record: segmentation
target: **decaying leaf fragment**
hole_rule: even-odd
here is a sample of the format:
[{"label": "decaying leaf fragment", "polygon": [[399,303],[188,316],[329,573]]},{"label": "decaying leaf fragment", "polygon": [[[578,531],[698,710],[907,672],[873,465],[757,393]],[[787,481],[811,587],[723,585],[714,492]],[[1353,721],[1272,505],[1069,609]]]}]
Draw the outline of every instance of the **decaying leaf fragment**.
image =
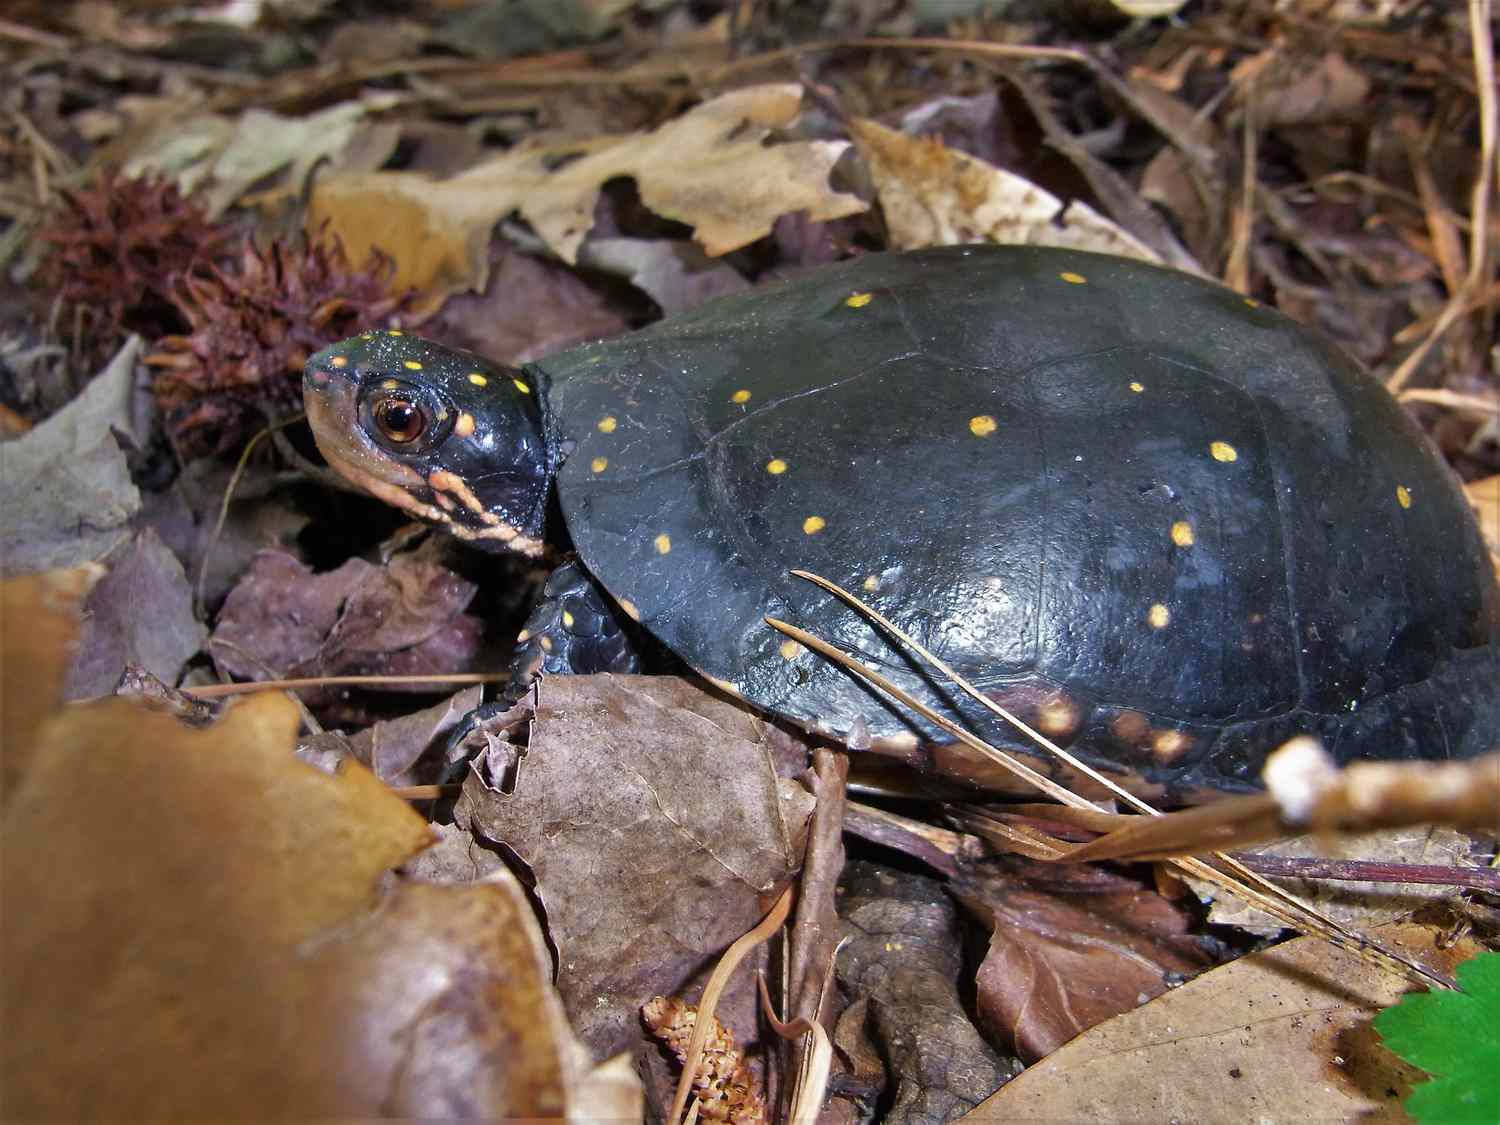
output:
[{"label": "decaying leaf fragment", "polygon": [[308,211],[309,231],[328,226],[356,261],[378,248],[396,262],[394,285],[443,294],[484,287],[488,266],[487,249],[495,222],[517,211],[556,253],[571,264],[591,226],[601,186],[612,177],[633,176],[644,204],[658,214],[693,226],[697,240],[710,255],[724,254],[768,234],[776,217],[803,211],[814,221],[840,218],[867,209],[857,197],[829,189],[827,176],[848,142],[814,141],[767,143],[772,131],[791,124],[800,109],[801,87],[795,84],[771,84],[741,89],[711,100],[650,132],[570,140],[534,140],[442,182],[418,174],[381,172],[327,177],[317,181]]}]

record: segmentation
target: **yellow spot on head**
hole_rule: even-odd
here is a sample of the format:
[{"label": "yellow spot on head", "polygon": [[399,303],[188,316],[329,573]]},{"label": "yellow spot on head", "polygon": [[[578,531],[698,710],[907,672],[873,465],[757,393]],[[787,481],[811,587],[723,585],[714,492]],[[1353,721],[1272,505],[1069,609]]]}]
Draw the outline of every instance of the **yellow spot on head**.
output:
[{"label": "yellow spot on head", "polygon": [[1196,539],[1191,525],[1186,521],[1177,521],[1172,524],[1170,531],[1171,539],[1177,546],[1186,548],[1192,546]]},{"label": "yellow spot on head", "polygon": [[399,337],[404,335],[404,331],[392,329],[387,331],[387,335],[394,337]]},{"label": "yellow spot on head", "polygon": [[475,429],[475,418],[469,413],[460,413],[454,425],[454,433],[462,439],[472,435]]},{"label": "yellow spot on head", "polygon": [[525,394],[529,394],[531,390],[530,386],[525,382],[517,377],[512,379],[513,384],[520,393]]},{"label": "yellow spot on head", "polygon": [[801,644],[789,638],[782,641],[779,647],[780,654],[785,660],[790,661],[795,659],[803,650]]},{"label": "yellow spot on head", "polygon": [[1088,280],[1084,276],[1074,272],[1068,271],[1060,273],[1059,277],[1063,280],[1071,284],[1084,284]]},{"label": "yellow spot on head", "polygon": [[402,362],[406,369],[415,371],[417,370],[421,370],[423,365],[418,361],[409,359]]},{"label": "yellow spot on head", "polygon": [[484,375],[478,372],[473,372],[467,375],[468,381],[476,387],[483,387],[487,385],[488,380]]},{"label": "yellow spot on head", "polygon": [[608,460],[604,457],[597,457],[592,460],[590,466],[593,473],[602,473],[608,467]]},{"label": "yellow spot on head", "polygon": [[517,644],[523,644],[531,639],[531,633],[527,629],[522,629],[517,635],[516,640]]},{"label": "yellow spot on head", "polygon": [[974,436],[981,437],[988,436],[996,431],[997,423],[994,417],[989,415],[977,415],[970,419],[968,425],[969,430]]},{"label": "yellow spot on head", "polygon": [[778,458],[774,458],[766,464],[766,471],[773,475],[779,475],[787,471],[788,466],[785,460]]},{"label": "yellow spot on head", "polygon": [[1213,441],[1210,446],[1211,455],[1217,461],[1227,463],[1236,461],[1238,455],[1236,449],[1229,443],[1222,441]]},{"label": "yellow spot on head", "polygon": [[1410,509],[1412,502],[1412,496],[1409,490],[1403,485],[1398,485],[1396,489],[1396,497],[1399,504],[1403,509]]},{"label": "yellow spot on head", "polygon": [[802,529],[806,535],[811,535],[815,534],[826,528],[826,522],[823,517],[817,516],[810,516],[802,523]]},{"label": "yellow spot on head", "polygon": [[613,433],[617,426],[617,419],[613,416],[608,415],[600,419],[597,425],[597,429],[601,432],[606,434]]},{"label": "yellow spot on head", "polygon": [[655,548],[658,553],[664,555],[670,552],[672,546],[670,538],[665,532],[657,536],[654,541]]},{"label": "yellow spot on head", "polygon": [[633,621],[640,622],[641,618],[640,612],[633,602],[628,599],[622,598],[617,600],[621,608]]},{"label": "yellow spot on head", "polygon": [[566,628],[570,628],[575,624],[575,619],[569,611],[563,610],[561,617],[562,624]]},{"label": "yellow spot on head", "polygon": [[873,297],[873,294],[868,292],[856,292],[846,299],[845,303],[848,307],[855,308],[860,308],[869,304]]},{"label": "yellow spot on head", "polygon": [[874,592],[878,590],[879,586],[879,581],[876,575],[869,575],[864,580],[862,584],[864,590],[868,592]]},{"label": "yellow spot on head", "polygon": [[1170,613],[1167,607],[1159,602],[1149,608],[1147,615],[1147,622],[1153,629],[1163,629],[1170,623]]},{"label": "yellow spot on head", "polygon": [[331,358],[330,365],[336,368],[342,368],[347,366],[348,361],[347,356],[339,355]]},{"label": "yellow spot on head", "polygon": [[749,401],[752,396],[750,391],[744,388],[735,390],[731,396],[731,401],[737,404],[743,404]]},{"label": "yellow spot on head", "polygon": [[1135,393],[1143,393],[1145,389],[1145,385],[1137,381],[1132,381],[1129,385],[1130,390]]}]

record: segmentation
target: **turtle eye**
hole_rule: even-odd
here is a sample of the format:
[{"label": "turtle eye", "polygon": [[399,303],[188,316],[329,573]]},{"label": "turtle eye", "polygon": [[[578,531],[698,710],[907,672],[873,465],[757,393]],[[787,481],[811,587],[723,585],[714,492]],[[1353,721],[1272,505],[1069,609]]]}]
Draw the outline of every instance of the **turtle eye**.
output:
[{"label": "turtle eye", "polygon": [[428,420],[422,405],[409,396],[395,393],[382,398],[373,405],[371,415],[382,436],[394,445],[409,445],[421,438],[427,428]]}]

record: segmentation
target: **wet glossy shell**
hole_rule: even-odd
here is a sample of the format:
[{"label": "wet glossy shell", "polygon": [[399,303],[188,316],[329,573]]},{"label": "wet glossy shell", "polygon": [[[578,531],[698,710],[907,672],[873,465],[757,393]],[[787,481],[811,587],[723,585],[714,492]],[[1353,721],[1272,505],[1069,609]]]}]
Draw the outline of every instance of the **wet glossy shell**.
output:
[{"label": "wet glossy shell", "polygon": [[1387,393],[1326,343],[1277,313],[1207,281],[1118,259],[1050,249],[974,247],[872,256],[719,302],[629,336],[545,359],[553,418],[571,448],[558,480],[562,507],[581,558],[621,604],[692,665],[766,709],[843,732],[861,715],[877,737],[913,727],[841,672],[765,626],[767,614],[805,625],[941,704],[907,659],[830,598],[787,572],[807,568],[856,591],[998,697],[1012,702],[1056,739],[1174,786],[1229,788],[1253,778],[1266,751],[1299,729],[1322,734],[1340,758],[1466,755],[1500,739],[1499,598],[1470,514],[1447,469]]}]

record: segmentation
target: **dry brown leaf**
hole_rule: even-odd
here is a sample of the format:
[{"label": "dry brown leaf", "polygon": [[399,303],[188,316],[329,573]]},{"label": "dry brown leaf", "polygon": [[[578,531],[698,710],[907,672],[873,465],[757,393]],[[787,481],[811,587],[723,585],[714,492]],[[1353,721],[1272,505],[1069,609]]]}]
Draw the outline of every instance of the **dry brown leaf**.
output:
[{"label": "dry brown leaf", "polygon": [[[297,761],[291,753],[298,712],[283,696],[264,695],[241,702],[211,728],[188,729],[166,714],[118,697],[72,708],[47,723],[0,827],[0,872],[5,888],[3,985],[7,1031],[0,1049],[0,1111],[6,1118],[439,1117],[557,1116],[566,1112],[583,1063],[549,983],[550,961],[523,891],[507,874],[464,888],[390,882],[389,871],[431,840],[428,825],[366,770],[351,761],[332,776]],[[57,644],[46,613],[22,609],[6,616],[33,644],[38,665]]]},{"label": "dry brown leaf", "polygon": [[767,84],[727,93],[652,131],[579,140],[533,141],[442,182],[408,172],[329,176],[317,182],[308,210],[308,230],[327,228],[340,237],[355,262],[377,247],[396,260],[395,288],[415,287],[438,295],[485,287],[491,229],[500,218],[517,211],[561,258],[572,264],[592,224],[600,189],[609,178],[633,176],[643,203],[657,214],[694,226],[696,239],[711,256],[726,253],[766,235],[777,217],[801,211],[821,221],[865,211],[862,200],[830,189],[827,176],[848,142],[816,141],[768,143],[772,130],[791,124],[799,110],[802,88],[795,84]]},{"label": "dry brown leaf", "polygon": [[[536,894],[561,963],[557,983],[579,1034],[596,1054],[610,1054],[642,1041],[639,1007],[657,993],[678,994],[715,956],[760,920],[768,893],[785,883],[799,862],[812,799],[798,784],[777,776],[764,721],[686,681],[666,676],[553,676],[540,684],[533,731],[510,793],[495,793],[471,776],[456,812],[481,836],[503,845],[532,869]],[[745,1042],[755,1027],[753,989],[746,989],[744,1009],[718,1012]]]},{"label": "dry brown leaf", "polygon": [[853,119],[849,130],[870,168],[893,247],[904,249],[982,241],[1059,246],[1104,252],[1159,264],[1161,258],[1130,234],[1080,201],[1065,205],[1057,197],[1024,178],[950,148],[935,138],[909,136],[868,119]]},{"label": "dry brown leaf", "polygon": [[[1205,1124],[1254,1120],[1407,1121],[1399,1101],[1423,1075],[1382,1049],[1369,1021],[1410,988],[1405,981],[1314,938],[1302,938],[1210,971],[1137,1010],[1113,1018],[1069,1043],[1000,1090],[968,1116],[970,1120],[1102,1122],[1125,1119],[1191,1121]],[[1481,950],[1473,940],[1440,950],[1437,930],[1410,924],[1379,927],[1372,937],[1409,952],[1444,974]]]}]

